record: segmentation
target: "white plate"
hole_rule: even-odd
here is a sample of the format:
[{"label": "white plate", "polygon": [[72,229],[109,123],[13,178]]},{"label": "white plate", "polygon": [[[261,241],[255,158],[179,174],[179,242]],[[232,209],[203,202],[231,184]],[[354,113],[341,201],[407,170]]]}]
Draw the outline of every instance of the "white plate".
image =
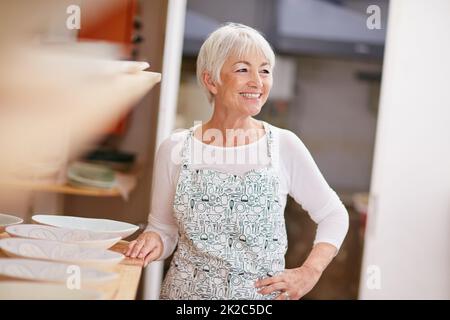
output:
[{"label": "white plate", "polygon": [[115,172],[107,166],[102,165],[83,162],[73,162],[69,167],[67,171],[67,176],[70,183],[74,183],[75,185],[88,186],[108,189],[113,188],[116,184]]},{"label": "white plate", "polygon": [[56,241],[77,244],[83,247],[90,248],[108,249],[121,240],[121,237],[115,235],[103,233],[97,233],[85,230],[80,230],[63,228],[59,228],[51,226],[31,224],[20,224],[22,225],[17,225],[6,227],[5,231],[10,235],[14,237],[19,237],[37,239]]},{"label": "white plate", "polygon": [[113,234],[125,238],[136,232],[139,228],[138,226],[124,222],[106,219],[87,218],[70,216],[50,215],[35,215],[31,217],[33,221],[40,224],[49,225],[64,228],[86,230],[96,232]]},{"label": "white plate", "polygon": [[92,290],[87,290],[69,289],[64,285],[44,283],[11,281],[2,281],[0,284],[0,300],[98,300],[103,298],[103,296],[100,292]]},{"label": "white plate", "polygon": [[60,242],[43,240],[15,238],[0,239],[0,248],[8,255],[12,257],[22,257],[36,259],[64,262],[83,265],[85,266],[104,267],[112,266],[124,259],[124,255],[108,250],[88,248],[84,248],[75,244],[68,244]]},{"label": "white plate", "polygon": [[0,275],[6,277],[10,278],[28,280],[50,282],[61,283],[65,283],[74,275],[79,274],[81,284],[103,283],[104,282],[114,280],[118,278],[118,273],[106,272],[91,268],[61,263],[26,259],[0,258]]},{"label": "white plate", "polygon": [[4,232],[4,230],[7,226],[19,224],[23,222],[23,219],[20,218],[15,216],[3,214],[0,213],[0,233]]}]

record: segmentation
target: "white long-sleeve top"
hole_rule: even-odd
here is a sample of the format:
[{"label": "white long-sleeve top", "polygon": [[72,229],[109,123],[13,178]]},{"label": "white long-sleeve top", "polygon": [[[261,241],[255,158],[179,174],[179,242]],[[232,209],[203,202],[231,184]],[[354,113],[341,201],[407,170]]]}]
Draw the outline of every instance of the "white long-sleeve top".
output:
[{"label": "white long-sleeve top", "polygon": [[[314,244],[321,242],[332,244],[339,250],[348,229],[348,213],[337,195],[328,185],[309,152],[301,140],[293,132],[270,125],[273,134],[274,152],[272,160],[280,178],[280,204],[284,212],[288,194],[307,211],[312,220],[318,224]],[[182,145],[190,130],[182,130],[174,133],[161,144],[157,151],[153,182],[151,208],[148,220],[149,224],[145,231],[154,231],[160,235],[164,246],[164,250],[159,260],[167,258],[174,250],[178,241],[178,230],[173,211],[173,203],[180,170]],[[193,137],[192,150],[192,168],[210,168],[238,175],[242,175],[252,169],[257,169],[268,165],[271,160],[267,154],[267,134],[253,143],[235,147],[219,147],[206,144]]]}]

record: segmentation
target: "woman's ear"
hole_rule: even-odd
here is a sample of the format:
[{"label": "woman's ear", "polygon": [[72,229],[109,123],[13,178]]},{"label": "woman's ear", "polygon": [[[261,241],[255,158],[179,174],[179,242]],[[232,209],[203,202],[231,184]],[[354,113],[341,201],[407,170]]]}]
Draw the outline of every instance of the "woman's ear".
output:
[{"label": "woman's ear", "polygon": [[209,73],[205,71],[204,73],[203,71],[202,78],[203,82],[207,88],[211,93],[211,94],[216,95],[218,91],[217,92],[217,87],[214,81]]}]

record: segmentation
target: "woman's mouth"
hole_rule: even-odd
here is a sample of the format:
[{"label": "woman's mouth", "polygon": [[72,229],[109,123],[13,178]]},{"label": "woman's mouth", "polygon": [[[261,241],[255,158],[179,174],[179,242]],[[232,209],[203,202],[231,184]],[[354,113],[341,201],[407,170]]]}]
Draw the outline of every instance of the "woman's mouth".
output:
[{"label": "woman's mouth", "polygon": [[251,93],[243,92],[239,94],[246,99],[254,100],[258,99],[263,95],[260,93]]}]

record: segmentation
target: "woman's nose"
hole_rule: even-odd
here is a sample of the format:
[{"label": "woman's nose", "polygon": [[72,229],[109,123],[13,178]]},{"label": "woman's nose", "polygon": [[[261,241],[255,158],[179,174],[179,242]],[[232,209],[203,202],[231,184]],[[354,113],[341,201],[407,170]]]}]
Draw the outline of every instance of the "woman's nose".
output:
[{"label": "woman's nose", "polygon": [[255,72],[251,74],[251,78],[249,82],[249,86],[258,87],[256,88],[261,88],[263,84],[262,81],[260,74],[257,72]]}]

